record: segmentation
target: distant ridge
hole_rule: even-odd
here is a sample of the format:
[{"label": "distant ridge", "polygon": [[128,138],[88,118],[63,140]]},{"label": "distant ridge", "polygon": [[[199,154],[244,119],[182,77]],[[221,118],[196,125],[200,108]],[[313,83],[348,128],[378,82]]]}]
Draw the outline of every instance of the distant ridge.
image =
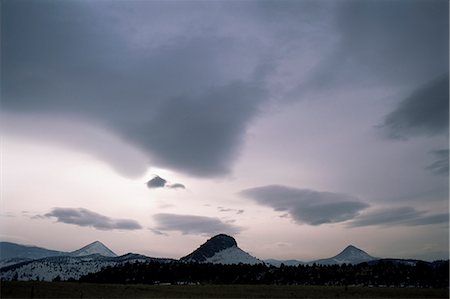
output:
[{"label": "distant ridge", "polygon": [[67,255],[67,253],[61,251],[51,250],[44,248],[35,246],[25,245],[18,244],[9,242],[0,242],[0,260],[13,259],[19,258],[22,259],[37,259],[52,256],[58,256]]},{"label": "distant ridge", "polygon": [[[117,255],[102,243],[98,241],[96,241],[72,252],[68,252],[52,250],[40,247],[25,245],[18,244],[9,242],[0,242],[0,260],[4,262],[5,261],[11,262],[15,259],[20,260],[24,260],[31,259],[31,260],[44,258],[48,257],[63,256],[85,256],[95,254],[97,254],[108,257],[116,257]],[[1,265],[5,265],[5,263],[0,263]]]}]

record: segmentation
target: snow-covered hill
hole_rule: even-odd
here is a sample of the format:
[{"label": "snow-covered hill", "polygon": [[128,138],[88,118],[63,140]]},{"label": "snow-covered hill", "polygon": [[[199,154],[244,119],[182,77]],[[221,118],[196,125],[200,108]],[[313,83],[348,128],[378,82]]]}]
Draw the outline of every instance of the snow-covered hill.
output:
[{"label": "snow-covered hill", "polygon": [[248,264],[259,264],[264,262],[252,256],[238,247],[235,239],[234,238],[224,234],[219,234],[208,240],[197,249],[190,254],[180,259],[181,261],[188,262],[200,262],[222,264],[237,264],[241,263]]},{"label": "snow-covered hill", "polygon": [[102,243],[98,241],[96,241],[83,247],[77,250],[70,253],[71,256],[85,256],[95,254],[97,254],[108,257],[115,257],[117,256],[113,251],[108,248]]},{"label": "snow-covered hill", "polygon": [[338,265],[346,263],[347,264],[356,264],[370,261],[380,259],[375,257],[371,256],[364,251],[352,245],[348,245],[342,252],[335,256],[330,258],[322,259],[317,260],[309,262],[308,264],[312,264],[314,263],[324,265],[329,265],[338,264]]},{"label": "snow-covered hill", "polygon": [[0,262],[0,268],[1,268],[12,265],[20,263],[27,262],[32,260],[34,259],[24,258],[11,258],[9,259],[1,259]]},{"label": "snow-covered hill", "polygon": [[142,255],[129,253],[125,255],[117,257],[108,257],[97,254],[77,257],[75,256],[49,257],[25,262],[1,268],[0,271],[0,278],[4,280],[38,280],[51,281],[58,278],[62,280],[74,279],[77,280],[83,275],[90,273],[95,273],[108,266],[114,266],[123,264],[140,262],[142,263],[154,261],[159,262],[169,262],[174,260],[168,259],[160,259],[148,257]]},{"label": "snow-covered hill", "polygon": [[252,256],[238,247],[233,245],[233,247],[227,248],[215,253],[213,256],[206,259],[205,262],[209,263],[226,264],[237,264],[241,263],[246,264],[259,264],[264,262]]}]

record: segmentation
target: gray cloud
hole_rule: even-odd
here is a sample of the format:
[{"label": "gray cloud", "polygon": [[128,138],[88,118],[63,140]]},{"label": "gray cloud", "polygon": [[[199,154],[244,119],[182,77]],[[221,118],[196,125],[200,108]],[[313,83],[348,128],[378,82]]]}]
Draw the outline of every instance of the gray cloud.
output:
[{"label": "gray cloud", "polygon": [[[211,89],[196,97],[179,97],[167,100],[162,106],[157,116],[139,128],[135,128],[130,134],[134,135],[138,141],[142,143],[145,148],[150,148],[157,155],[153,158],[160,163],[175,168],[189,169],[190,173],[196,175],[208,175],[223,174],[229,172],[230,162],[237,153],[243,135],[244,129],[249,120],[256,112],[258,105],[265,96],[260,88],[247,83],[236,81],[225,86]],[[149,132],[147,128],[160,127],[163,129]]]},{"label": "gray cloud", "polygon": [[167,185],[167,188],[174,189],[186,189],[185,185],[184,185],[180,183],[173,183],[175,184],[171,184]]},{"label": "gray cloud", "polygon": [[165,186],[167,181],[164,179],[158,176],[155,176],[155,177],[148,181],[147,183],[147,187],[152,189],[153,188],[161,188]]},{"label": "gray cloud", "polygon": [[141,225],[137,221],[129,219],[114,219],[83,208],[55,208],[50,212],[43,215],[48,218],[55,217],[58,222],[69,224],[72,224],[84,227],[92,227],[101,230],[112,230],[116,229],[123,230],[131,230],[142,229]]},{"label": "gray cloud", "polygon": [[[448,2],[435,0],[431,6],[425,1],[302,1],[211,2],[184,1],[183,4],[157,1],[7,1],[2,2],[2,108],[9,112],[48,116],[60,115],[62,119],[70,118],[107,129],[146,155],[151,163],[171,168],[197,176],[217,176],[229,173],[240,150],[247,127],[269,99],[281,97],[290,89],[304,90],[328,84],[342,83],[346,87],[362,78],[372,81],[372,75],[395,86],[401,81],[409,81],[413,75],[428,79],[448,68]],[[146,172],[138,162],[128,169],[129,155],[105,154],[108,150],[102,147],[98,157],[108,157],[106,162],[116,165],[115,169],[127,175]],[[72,136],[63,132],[52,132],[58,136]]]},{"label": "gray cloud", "polygon": [[178,183],[168,184],[167,180],[164,179],[159,176],[156,175],[156,176],[147,182],[147,187],[151,189],[160,188],[178,189],[186,189],[185,185]]},{"label": "gray cloud", "polygon": [[431,136],[439,134],[448,134],[449,110],[449,74],[447,73],[420,88],[411,95],[399,103],[398,107],[386,116],[384,121],[381,127],[386,131],[389,138],[398,139],[405,139],[422,135],[427,136]]},{"label": "gray cloud", "polygon": [[154,234],[159,235],[168,236],[168,234],[160,231],[156,229],[150,228],[148,229],[154,233]]},{"label": "gray cloud", "polygon": [[[196,1],[185,7],[190,26],[184,26],[178,15],[178,6],[154,2],[105,3],[99,2],[5,1],[2,6],[2,105],[7,111],[38,114],[56,114],[73,118],[109,129],[147,154],[151,162],[198,176],[216,176],[228,173],[240,146],[247,125],[268,97],[257,67],[264,62],[261,55],[251,55],[257,44],[225,33],[210,34],[198,29],[208,25],[221,28],[203,17],[216,9],[216,4],[201,4]],[[167,23],[174,21],[183,30],[166,34]],[[157,10],[163,17],[149,18]],[[248,57],[243,63],[242,57]]]},{"label": "gray cloud", "polygon": [[335,8],[336,13],[332,16],[336,30],[334,37],[338,39],[334,48],[325,56],[312,73],[311,77],[300,87],[305,88],[334,88],[338,86],[372,86],[381,83],[387,86],[415,85],[448,71],[448,1],[424,1],[420,0],[396,1],[387,1],[371,0],[359,1],[349,0],[338,2]]},{"label": "gray cloud", "polygon": [[185,215],[161,213],[153,216],[157,223],[156,230],[159,231],[178,231],[184,234],[199,234],[211,236],[216,234],[223,233],[234,235],[239,233],[242,229],[241,227],[228,223],[222,222],[219,218],[193,215]]},{"label": "gray cloud", "polygon": [[437,175],[449,176],[449,149],[443,149],[439,150],[432,151],[432,153],[436,159],[437,160],[425,168],[429,170],[434,174]]},{"label": "gray cloud", "polygon": [[276,211],[288,212],[291,217],[298,223],[305,223],[311,225],[319,225],[327,223],[336,223],[346,221],[352,219],[358,215],[358,212],[368,207],[369,205],[352,196],[344,194],[328,192],[322,192],[306,189],[300,189],[279,185],[269,185],[266,186],[248,189],[241,191],[240,194],[253,200],[259,204],[271,207]]},{"label": "gray cloud", "polygon": [[227,208],[221,206],[217,207],[217,209],[219,212],[233,212],[237,214],[243,214],[245,210],[241,209]]},{"label": "gray cloud", "polygon": [[348,224],[351,227],[374,226],[391,226],[395,225],[412,226],[424,225],[439,224],[448,224],[449,218],[448,213],[434,214],[430,214],[424,211],[417,210],[412,207],[398,207],[394,208],[384,208],[371,211],[361,215]]}]

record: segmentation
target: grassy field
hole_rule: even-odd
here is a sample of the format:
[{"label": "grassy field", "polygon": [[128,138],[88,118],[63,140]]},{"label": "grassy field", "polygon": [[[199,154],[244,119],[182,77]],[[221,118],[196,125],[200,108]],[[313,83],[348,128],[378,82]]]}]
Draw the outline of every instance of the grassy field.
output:
[{"label": "grassy field", "polygon": [[373,288],[349,287],[347,290],[343,287],[307,286],[248,285],[216,285],[194,286],[173,286],[131,285],[101,284],[54,282],[1,282],[0,298],[448,298],[448,289],[425,289],[403,288]]}]

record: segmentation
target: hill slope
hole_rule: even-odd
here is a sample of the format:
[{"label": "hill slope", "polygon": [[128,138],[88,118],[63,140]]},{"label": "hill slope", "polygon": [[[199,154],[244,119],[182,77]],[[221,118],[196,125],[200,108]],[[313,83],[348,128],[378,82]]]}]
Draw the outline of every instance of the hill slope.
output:
[{"label": "hill slope", "polygon": [[190,254],[180,259],[180,261],[191,262],[200,262],[222,264],[237,264],[241,263],[250,264],[256,264],[263,263],[262,261],[252,256],[238,247],[236,240],[234,238],[224,234],[219,234],[208,240],[197,249]]},{"label": "hill slope", "polygon": [[377,260],[378,258],[371,256],[364,251],[352,245],[349,245],[341,252],[337,255],[333,257],[329,258],[321,259],[309,262],[308,264],[312,264],[314,263],[324,265],[329,265],[338,264],[338,265],[346,263],[347,264],[356,264],[364,262],[372,261],[373,260]]}]

